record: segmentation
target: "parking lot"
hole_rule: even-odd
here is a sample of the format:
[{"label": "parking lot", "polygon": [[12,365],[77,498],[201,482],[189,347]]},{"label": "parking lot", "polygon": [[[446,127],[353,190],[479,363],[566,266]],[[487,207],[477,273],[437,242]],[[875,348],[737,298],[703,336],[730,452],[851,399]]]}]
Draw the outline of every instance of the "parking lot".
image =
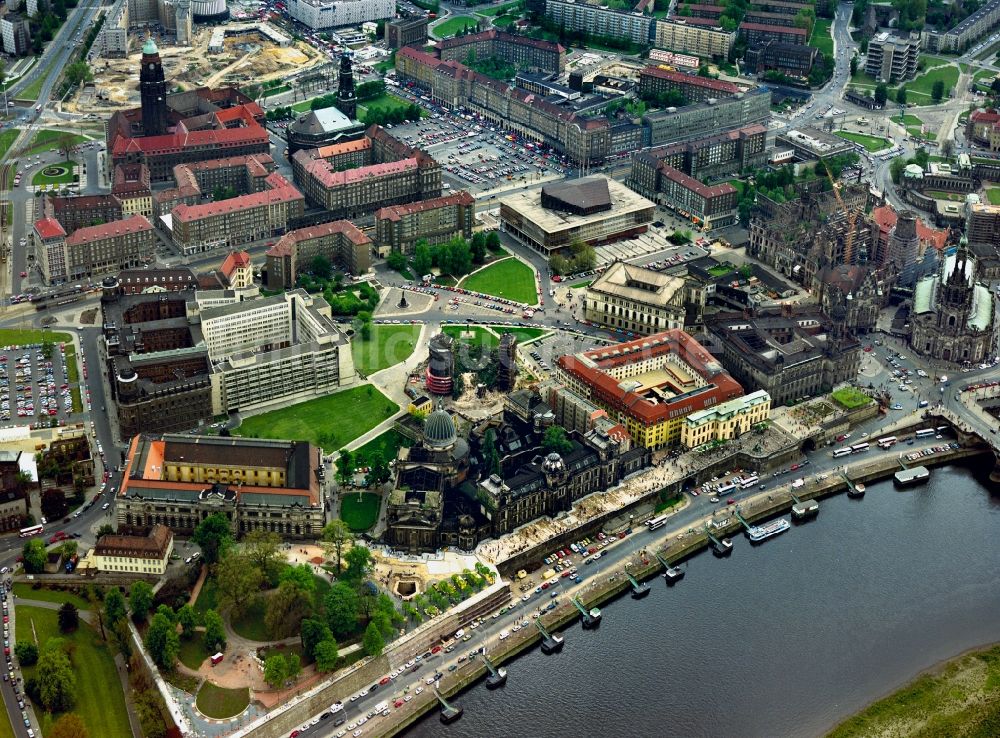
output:
[{"label": "parking lot", "polygon": [[46,358],[42,344],[5,346],[0,353],[0,423],[17,419],[22,422],[35,420],[50,423],[55,419],[63,426],[72,411],[72,397],[65,371],[65,355],[58,343],[52,346],[51,355]]}]

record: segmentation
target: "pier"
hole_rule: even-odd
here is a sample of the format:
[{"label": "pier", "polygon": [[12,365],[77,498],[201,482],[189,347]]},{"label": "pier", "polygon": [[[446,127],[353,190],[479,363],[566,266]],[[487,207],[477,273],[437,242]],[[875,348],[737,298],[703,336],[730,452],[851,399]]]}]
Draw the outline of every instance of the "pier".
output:
[{"label": "pier", "polygon": [[927,482],[930,476],[929,470],[923,466],[916,466],[918,467],[906,468],[894,474],[894,482],[900,486],[910,486]]},{"label": "pier", "polygon": [[433,691],[441,705],[441,709],[440,718],[441,722],[447,724],[455,721],[461,717],[463,713],[463,708],[449,704],[435,687]]},{"label": "pier", "polygon": [[710,525],[706,524],[704,529],[714,554],[718,556],[728,556],[733,551],[733,543],[727,536],[720,539],[711,533]]},{"label": "pier", "polygon": [[504,667],[496,668],[491,662],[484,652],[479,655],[490,674],[486,680],[486,685],[488,689],[496,689],[506,684],[507,680],[507,671]]},{"label": "pier", "polygon": [[595,606],[588,611],[580,600],[578,596],[574,596],[571,601],[581,613],[581,622],[584,629],[589,629],[596,628],[600,623],[602,616],[601,610]]},{"label": "pier", "polygon": [[640,583],[636,578],[632,576],[626,568],[624,572],[626,576],[632,584],[632,597],[635,599],[639,599],[649,594],[650,590],[648,584]]},{"label": "pier", "polygon": [[737,507],[733,512],[734,516],[744,527],[747,533],[749,533],[753,530],[753,526],[744,519],[740,512],[740,509]]},{"label": "pier", "polygon": [[841,470],[840,475],[846,483],[847,487],[847,493],[848,497],[855,498],[863,497],[866,491],[865,485],[859,482],[855,482],[848,477],[846,472],[842,471]]},{"label": "pier", "polygon": [[791,497],[794,503],[791,509],[793,517],[798,520],[801,520],[818,515],[819,507],[819,503],[815,499],[801,500],[793,494]]},{"label": "pier", "polygon": [[534,622],[541,634],[541,649],[543,653],[547,655],[561,651],[564,645],[564,637],[559,634],[550,634],[541,622],[540,618],[535,618]]},{"label": "pier", "polygon": [[654,556],[665,568],[664,578],[670,586],[672,585],[684,577],[685,571],[679,567],[672,567],[669,562],[658,554],[654,552]]}]

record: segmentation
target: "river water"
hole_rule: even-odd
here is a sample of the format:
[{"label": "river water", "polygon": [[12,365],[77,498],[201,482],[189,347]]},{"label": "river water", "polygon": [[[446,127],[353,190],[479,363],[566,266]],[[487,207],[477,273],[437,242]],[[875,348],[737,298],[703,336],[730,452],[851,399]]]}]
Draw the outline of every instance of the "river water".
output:
[{"label": "river water", "polygon": [[408,732],[409,736],[562,738],[593,735],[760,737],[819,736],[841,720],[914,678],[920,671],[978,645],[1000,640],[1000,494],[989,492],[986,477],[992,462],[984,457],[976,465],[934,469],[927,485],[898,491],[890,481],[872,484],[863,500],[853,500],[841,495],[823,500],[818,518],[754,547],[739,535],[731,558],[720,560],[705,552],[688,561],[686,578],[670,589],[659,576],[650,582],[654,591],[642,601],[624,597],[606,605],[599,630],[583,631],[577,624],[564,631],[566,643],[563,653],[547,657],[536,648],[508,664],[509,680],[504,688],[490,692],[481,682],[453,700],[464,708],[464,717],[450,726],[441,725],[435,710]]}]

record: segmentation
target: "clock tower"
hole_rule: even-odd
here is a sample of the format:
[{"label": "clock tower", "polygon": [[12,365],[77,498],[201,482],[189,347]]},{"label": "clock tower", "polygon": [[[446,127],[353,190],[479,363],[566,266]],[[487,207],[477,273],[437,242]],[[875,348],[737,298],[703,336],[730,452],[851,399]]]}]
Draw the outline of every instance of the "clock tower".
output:
[{"label": "clock tower", "polygon": [[167,130],[166,86],[162,64],[156,44],[151,37],[146,40],[142,50],[140,81],[141,113],[144,136],[153,136],[165,134]]}]

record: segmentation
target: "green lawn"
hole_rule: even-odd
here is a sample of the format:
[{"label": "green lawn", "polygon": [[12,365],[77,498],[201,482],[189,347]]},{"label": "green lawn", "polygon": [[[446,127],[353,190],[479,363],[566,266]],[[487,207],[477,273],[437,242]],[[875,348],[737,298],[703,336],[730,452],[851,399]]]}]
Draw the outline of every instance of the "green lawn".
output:
[{"label": "green lawn", "polygon": [[[71,659],[76,677],[75,704],[73,711],[80,716],[92,736],[104,738],[130,738],[131,734],[122,688],[109,647],[101,642],[97,632],[81,621],[80,626],[76,632],[69,635],[58,632],[58,611],[27,606],[16,606],[16,639],[33,641],[32,626],[40,644],[54,638],[64,638],[72,648]],[[46,714],[36,705],[36,714],[41,723],[42,735],[48,734],[59,715]],[[34,676],[35,667],[24,667],[23,672],[26,680]]]},{"label": "green lawn", "polygon": [[515,2],[506,3],[501,5],[476,11],[477,15],[488,16],[495,16],[510,9],[520,7],[520,0],[516,0]]},{"label": "green lawn", "polygon": [[5,715],[0,718],[0,738],[15,738],[15,736],[8,716]]},{"label": "green lawn", "polygon": [[588,280],[580,282],[570,285],[571,289],[576,289],[588,287],[592,282],[592,280]]},{"label": "green lawn", "polygon": [[889,148],[890,144],[887,139],[879,137],[845,131],[836,131],[834,135],[859,144],[869,151],[874,152]]},{"label": "green lawn", "polygon": [[471,30],[477,28],[478,21],[473,16],[459,15],[450,18],[430,28],[430,34],[434,37],[440,39],[447,38],[453,36],[467,26]]},{"label": "green lawn", "polygon": [[925,66],[924,68],[928,70],[937,67],[946,66],[952,63],[952,60],[947,58],[926,54],[920,54],[918,58],[919,61],[923,61]]},{"label": "green lawn", "polygon": [[[920,105],[926,105],[935,104],[931,99],[932,88],[935,81],[940,80],[944,82],[944,96],[943,100],[947,100],[949,90],[953,89],[957,83],[959,75],[959,71],[955,66],[935,67],[917,77],[911,82],[906,83],[907,95],[907,101]],[[910,97],[911,93],[914,97]]]},{"label": "green lawn", "polygon": [[74,182],[74,173],[75,163],[71,161],[64,161],[50,166],[54,166],[62,168],[63,172],[53,176],[49,176],[44,173],[48,167],[42,169],[33,176],[32,185],[36,186],[70,184]]},{"label": "green lawn", "polygon": [[199,669],[201,665],[210,655],[204,645],[201,632],[197,632],[192,639],[182,638],[180,646],[179,659],[184,665],[193,670]]},{"label": "green lawn", "polygon": [[46,80],[50,75],[54,62],[53,60],[44,70],[39,72],[35,80],[27,87],[22,90],[17,96],[18,99],[37,101],[41,93],[41,89]]},{"label": "green lawn", "polygon": [[831,393],[831,398],[841,406],[849,410],[864,406],[871,403],[872,399],[858,389],[851,387],[845,387]]},{"label": "green lawn", "polygon": [[13,586],[13,592],[18,598],[55,603],[63,603],[70,602],[82,610],[90,609],[90,603],[82,597],[74,593],[63,591],[58,591],[44,588],[34,589],[26,582],[15,582]]},{"label": "green lawn", "polygon": [[70,390],[72,413],[82,413],[83,409],[81,391],[79,387],[74,387]]},{"label": "green lawn", "polygon": [[372,374],[380,370],[402,362],[412,354],[421,329],[419,325],[378,324],[372,326],[371,338],[364,342],[357,333],[353,338],[351,348],[356,370],[366,375]]},{"label": "green lawn", "polygon": [[67,137],[71,140],[74,146],[88,141],[89,139],[81,135],[61,131],[49,130],[39,130],[34,136],[23,152],[25,154],[38,154],[47,151],[52,151],[57,150],[63,139]]},{"label": "green lawn", "polygon": [[65,343],[71,341],[70,334],[60,332],[37,330],[0,329],[0,345],[9,345],[40,344],[48,340],[55,343]]},{"label": "green lawn", "polygon": [[986,190],[986,195],[988,200],[991,205],[1000,205],[1000,188],[990,188]]},{"label": "green lawn", "polygon": [[511,257],[499,261],[463,279],[459,286],[466,289],[509,299],[531,305],[536,304],[537,298],[533,269],[516,258]]},{"label": "green lawn", "polygon": [[381,502],[381,496],[373,493],[362,493],[359,500],[359,495],[350,491],[341,498],[341,519],[355,532],[361,532],[370,529],[377,520]]},{"label": "green lawn", "polygon": [[493,26],[497,28],[505,28],[515,23],[518,19],[512,16],[503,16],[505,17],[498,18],[493,21]]},{"label": "green lawn", "polygon": [[928,190],[923,193],[934,199],[945,200],[955,202],[964,202],[965,196],[961,194],[935,190]]},{"label": "green lawn", "polygon": [[19,130],[15,129],[7,129],[0,132],[0,158],[6,155],[9,149],[16,139],[19,134]]},{"label": "green lawn", "polygon": [[296,103],[290,106],[292,110],[299,113],[308,112],[311,110],[311,106],[312,100],[304,100]]},{"label": "green lawn", "polygon": [[[358,117],[361,118],[362,113],[370,109],[392,110],[398,108],[405,108],[409,107],[410,103],[400,98],[385,92],[384,94],[366,101],[362,104],[358,104]],[[426,116],[426,112],[422,112],[422,117]]]},{"label": "green lawn", "polygon": [[266,97],[274,96],[290,91],[291,87],[287,85],[281,85],[263,90],[262,95]]},{"label": "green lawn", "polygon": [[711,267],[707,270],[710,275],[717,277],[721,277],[733,271],[735,267],[728,263],[721,263]]},{"label": "green lawn", "polygon": [[985,60],[994,56],[994,54],[1000,51],[1000,40],[999,42],[994,43],[976,55],[975,58],[979,60]]},{"label": "green lawn", "polygon": [[203,615],[208,609],[217,609],[217,585],[214,578],[208,577],[205,581],[194,604],[194,609],[199,615]]},{"label": "green lawn", "polygon": [[458,342],[467,343],[471,345],[476,345],[481,344],[491,348],[497,347],[499,343],[498,337],[483,327],[475,326],[451,325],[446,325],[442,327],[442,332],[452,337]]},{"label": "green lawn", "polygon": [[523,343],[530,340],[537,338],[548,332],[544,329],[516,327],[497,327],[495,330],[501,334],[506,333],[510,333],[516,336],[519,343]]},{"label": "green lawn", "polygon": [[406,444],[407,438],[393,427],[372,439],[354,451],[355,457],[368,458],[371,453],[379,453],[385,459],[390,460],[395,458],[400,447]]},{"label": "green lawn", "polygon": [[71,343],[65,342],[65,364],[68,383],[79,383],[79,369],[75,353],[75,346]]},{"label": "green lawn", "polygon": [[[902,123],[906,126],[912,126],[919,127],[923,125],[923,121],[917,116],[910,114],[904,114],[902,117]],[[894,116],[893,119],[895,120],[899,120],[899,116]]]},{"label": "green lawn", "polygon": [[817,18],[814,27],[812,35],[808,45],[815,47],[824,54],[829,56],[833,56],[833,40],[831,34],[832,19]]},{"label": "green lawn", "polygon": [[243,712],[249,704],[249,691],[247,687],[232,689],[222,688],[205,681],[198,693],[196,704],[199,711],[206,716],[218,719],[233,717]]},{"label": "green lawn", "polygon": [[265,599],[263,595],[257,595],[252,603],[240,617],[232,620],[231,624],[234,631],[242,637],[253,641],[266,642],[271,640],[265,624]]},{"label": "green lawn", "polygon": [[307,440],[316,445],[320,445],[327,453],[337,450],[393,415],[398,411],[398,406],[372,385],[362,385],[327,396],[288,406],[284,408],[245,419],[236,433],[241,436],[297,440]]}]

